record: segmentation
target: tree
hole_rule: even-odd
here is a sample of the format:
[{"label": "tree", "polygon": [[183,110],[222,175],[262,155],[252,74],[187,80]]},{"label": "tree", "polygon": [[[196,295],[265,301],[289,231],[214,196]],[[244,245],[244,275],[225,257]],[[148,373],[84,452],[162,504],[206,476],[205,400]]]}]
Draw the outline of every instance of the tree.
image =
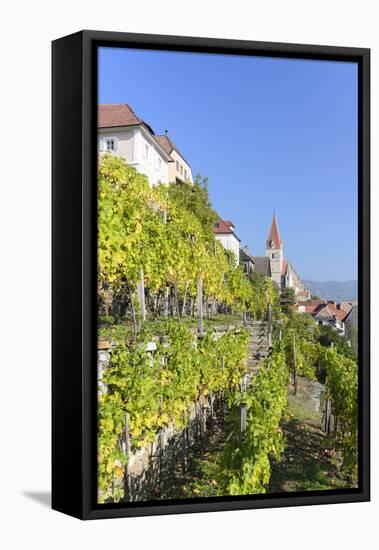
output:
[{"label": "tree", "polygon": [[281,306],[283,314],[290,316],[292,316],[293,312],[293,307],[295,303],[295,293],[293,288],[284,288],[281,293],[280,298]]},{"label": "tree", "polygon": [[353,350],[348,344],[345,338],[339,335],[330,325],[324,325],[319,328],[319,342],[322,346],[327,347],[335,347],[338,352],[339,353],[354,360],[356,359],[355,354]]},{"label": "tree", "polygon": [[356,354],[357,356],[358,352],[358,329],[357,325],[346,323],[345,328],[346,326],[347,337],[350,342],[352,348]]},{"label": "tree", "polygon": [[205,237],[208,242],[213,242],[214,238],[213,228],[217,219],[217,215],[212,207],[209,196],[207,182],[207,178],[202,178],[198,175],[193,184],[188,182],[180,184],[170,184],[168,188],[168,199],[172,201],[177,207],[184,209],[196,216],[200,223]]}]

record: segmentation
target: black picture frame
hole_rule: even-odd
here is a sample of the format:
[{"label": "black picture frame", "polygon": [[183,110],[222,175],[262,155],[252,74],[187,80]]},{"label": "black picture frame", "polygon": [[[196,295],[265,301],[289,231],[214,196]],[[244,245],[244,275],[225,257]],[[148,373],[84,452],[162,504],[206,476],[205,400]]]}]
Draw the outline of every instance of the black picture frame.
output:
[{"label": "black picture frame", "polygon": [[[107,32],[85,30],[52,42],[52,116],[53,156],[52,178],[53,182],[52,319],[52,505],[53,509],[83,519],[89,519],[197,512],[368,501],[370,497],[370,200],[370,50],[360,48],[275,43],[233,40]],[[97,84],[97,50],[98,46],[110,46],[162,50],[200,52],[325,60],[353,61],[358,63],[359,92],[358,96],[359,172],[358,227],[359,296],[359,487],[355,489],[283,494],[174,501],[103,505],[96,504],[96,415],[97,411],[96,332],[96,270]]]}]

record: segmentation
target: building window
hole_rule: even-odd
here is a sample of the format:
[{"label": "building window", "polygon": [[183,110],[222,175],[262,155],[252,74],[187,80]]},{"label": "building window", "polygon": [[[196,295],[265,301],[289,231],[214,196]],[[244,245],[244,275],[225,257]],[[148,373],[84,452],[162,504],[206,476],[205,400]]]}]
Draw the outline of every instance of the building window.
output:
[{"label": "building window", "polygon": [[179,172],[179,163],[176,159],[176,171]]},{"label": "building window", "polygon": [[184,172],[184,176],[187,181],[187,171],[185,168]]},{"label": "building window", "polygon": [[183,165],[180,165],[180,172],[182,176],[183,174]]},{"label": "building window", "polygon": [[272,253],[272,259],[274,259],[275,255],[276,254]]},{"label": "building window", "polygon": [[106,151],[115,151],[116,149],[116,138],[112,137],[108,137],[103,139],[103,149]]}]

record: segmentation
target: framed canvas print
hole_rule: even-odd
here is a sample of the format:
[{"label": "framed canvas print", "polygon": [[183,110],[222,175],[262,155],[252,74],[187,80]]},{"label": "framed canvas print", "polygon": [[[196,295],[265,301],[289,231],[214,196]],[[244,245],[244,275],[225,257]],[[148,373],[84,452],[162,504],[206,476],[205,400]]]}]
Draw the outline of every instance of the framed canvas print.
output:
[{"label": "framed canvas print", "polygon": [[369,500],[369,59],[368,49],[84,31],[53,41],[53,508],[82,519],[364,501]]}]

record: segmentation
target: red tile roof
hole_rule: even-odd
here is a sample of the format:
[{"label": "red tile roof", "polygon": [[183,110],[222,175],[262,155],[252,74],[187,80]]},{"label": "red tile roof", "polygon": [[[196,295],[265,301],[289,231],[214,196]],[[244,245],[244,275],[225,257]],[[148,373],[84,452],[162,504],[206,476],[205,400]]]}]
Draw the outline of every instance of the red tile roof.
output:
[{"label": "red tile roof", "polygon": [[326,306],[327,302],[322,300],[310,300],[306,301],[298,302],[297,305],[298,309],[300,307],[304,308],[304,312],[309,313],[313,313],[317,311],[315,310],[319,310]]},{"label": "red tile roof", "polygon": [[277,220],[275,214],[274,214],[269,234],[266,243],[266,249],[271,249],[273,244],[273,248],[281,248],[281,241],[278,227]]},{"label": "red tile roof", "polygon": [[324,300],[309,300],[305,301],[302,301],[300,305],[317,306],[321,305],[325,305],[328,303]]},{"label": "red tile roof", "polygon": [[342,321],[346,318],[348,313],[343,309],[338,308],[335,303],[328,303],[326,307],[329,312],[339,320]]},{"label": "red tile roof", "polygon": [[123,126],[140,125],[144,123],[127,104],[102,104],[98,106],[98,128],[118,127]]},{"label": "red tile roof", "polygon": [[[304,308],[304,312],[308,313],[312,313],[316,310],[318,306],[303,306]],[[300,307],[302,306],[301,302],[299,305],[298,303],[298,307]]]},{"label": "red tile roof", "polygon": [[231,222],[226,222],[226,221],[219,218],[214,227],[214,233],[217,234],[231,234],[233,233],[233,229],[231,229]]},{"label": "red tile roof", "polygon": [[234,231],[234,224],[229,220],[224,220],[220,218],[219,218],[215,224],[214,227],[214,233],[217,234],[230,234],[234,235],[237,240],[240,241],[239,237],[238,237]]},{"label": "red tile roof", "polygon": [[343,301],[339,305],[340,309],[342,309],[347,313],[348,313],[353,309],[353,305],[352,303]]},{"label": "red tile roof", "polygon": [[175,144],[168,135],[155,135],[155,138],[157,142],[158,142],[168,155],[172,155],[171,154],[174,149],[190,167],[188,162],[183,155],[179,150]]},{"label": "red tile roof", "polygon": [[326,302],[320,301],[319,305],[311,313],[317,314],[317,315],[323,312],[324,314],[326,313],[340,321],[344,321],[348,314],[345,310],[338,307],[334,301],[328,301]]},{"label": "red tile roof", "polygon": [[158,142],[168,155],[170,155],[172,151],[176,148],[172,142],[168,137],[167,135],[156,135],[155,137]]},{"label": "red tile roof", "polygon": [[150,125],[137,116],[131,107],[126,104],[100,104],[98,107],[98,128],[113,128],[129,126],[142,126],[146,129],[162,151],[168,156],[167,161],[171,160],[170,154],[166,150],[158,139]]}]

